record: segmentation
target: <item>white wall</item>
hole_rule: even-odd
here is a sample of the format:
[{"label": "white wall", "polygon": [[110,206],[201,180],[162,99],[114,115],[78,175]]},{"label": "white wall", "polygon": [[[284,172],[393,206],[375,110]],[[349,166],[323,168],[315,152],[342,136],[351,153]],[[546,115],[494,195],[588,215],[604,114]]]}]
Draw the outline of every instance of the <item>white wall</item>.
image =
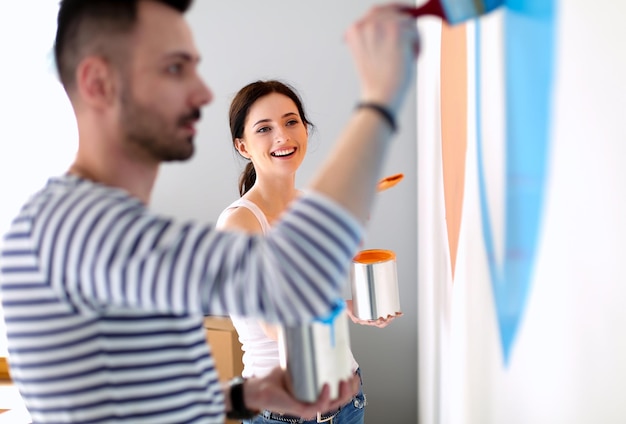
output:
[{"label": "white wall", "polygon": [[[422,211],[431,205],[442,205],[441,180],[437,163],[428,169],[420,185],[420,228],[431,226],[429,238],[420,238],[420,308],[427,292],[435,305],[420,316],[420,417],[422,423],[488,424],[512,423],[623,423],[626,419],[626,280],[623,269],[626,252],[626,38],[622,17],[626,14],[626,3],[569,0],[558,3],[555,91],[553,108],[550,160],[548,170],[546,202],[542,219],[542,228],[530,297],[508,366],[504,365],[487,266],[478,201],[476,139],[470,135],[468,142],[464,211],[455,282],[447,268],[445,225],[440,214],[425,216]],[[497,185],[502,178],[502,163],[497,158],[502,146],[490,145],[492,159],[487,161],[488,184]],[[491,189],[491,206],[502,222],[503,191]],[[418,103],[418,122],[423,122],[423,104],[437,105],[436,93]],[[423,146],[430,146],[420,132],[420,158]],[[499,123],[492,123],[492,137],[497,137]],[[437,156],[436,148],[423,147],[433,157]],[[475,110],[471,110],[468,122],[475,122]],[[496,225],[496,235],[502,237],[501,225]],[[429,82],[418,84],[418,93]],[[434,141],[438,135],[434,132],[430,136]]]},{"label": "white wall", "polygon": [[[358,87],[349,52],[342,41],[343,33],[352,22],[363,14],[375,1],[354,0],[303,2],[233,0],[227,1],[197,1],[189,16],[202,56],[201,72],[215,93],[215,101],[205,109],[199,131],[196,156],[190,163],[164,166],[157,182],[152,204],[159,211],[184,218],[214,220],[225,206],[238,197],[237,180],[243,164],[233,152],[229,133],[227,111],[230,100],[239,88],[255,79],[280,78],[292,83],[302,95],[310,117],[317,127],[309,143],[309,153],[299,174],[298,183],[303,186],[325,157],[358,99]],[[371,218],[364,248],[388,248],[397,253],[402,307],[406,315],[385,329],[350,325],[353,353],[362,367],[368,401],[367,423],[391,422],[388,414],[393,414],[393,422],[415,422],[417,411],[416,259],[417,255],[416,228],[416,144],[414,95],[409,95],[399,123],[401,130],[393,142],[384,175],[403,172],[406,178],[394,188],[381,194]]]},{"label": "white wall", "polygon": [[[2,55],[0,70],[0,181],[0,235],[6,231],[12,219],[28,196],[43,186],[49,176],[64,172],[73,158],[77,145],[77,133],[74,116],[69,101],[57,80],[52,61],[52,49],[56,26],[57,3],[46,0],[37,0],[26,2],[3,2],[0,17],[0,51]],[[6,355],[3,322],[0,309],[0,355]]]}]

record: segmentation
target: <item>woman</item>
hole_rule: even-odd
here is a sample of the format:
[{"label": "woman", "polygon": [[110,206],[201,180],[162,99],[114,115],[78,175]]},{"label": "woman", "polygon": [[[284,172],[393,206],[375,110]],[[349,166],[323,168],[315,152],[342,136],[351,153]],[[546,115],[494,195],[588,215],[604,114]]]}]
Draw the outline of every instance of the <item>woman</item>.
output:
[{"label": "woman", "polygon": [[[249,160],[240,178],[239,189],[241,197],[222,212],[216,224],[221,229],[242,230],[255,233],[265,233],[286,208],[300,193],[295,186],[296,172],[306,156],[309,129],[313,127],[305,114],[302,103],[295,90],[283,82],[272,80],[251,83],[240,90],[232,101],[229,112],[231,133],[234,147],[240,155]],[[276,328],[255,320],[233,316],[232,320],[242,344],[244,369],[242,377],[263,376],[279,364],[279,353]],[[332,424],[363,424],[365,401],[361,383],[361,390],[353,399],[338,410],[322,414],[317,420],[305,421],[297,417],[282,415],[272,411],[264,411],[249,423],[255,424],[291,422],[313,423],[332,419]],[[386,326],[394,317],[372,321],[360,321],[352,313],[352,302],[347,300],[348,313],[354,322],[381,327]],[[352,356],[353,371],[361,375],[358,365]]]}]

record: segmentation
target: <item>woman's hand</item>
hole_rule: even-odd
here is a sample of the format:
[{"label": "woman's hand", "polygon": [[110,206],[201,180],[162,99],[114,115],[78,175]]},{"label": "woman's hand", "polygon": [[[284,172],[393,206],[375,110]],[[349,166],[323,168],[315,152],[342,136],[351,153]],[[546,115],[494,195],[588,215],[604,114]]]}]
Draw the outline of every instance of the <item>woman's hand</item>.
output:
[{"label": "woman's hand", "polygon": [[353,308],[353,300],[346,300],[346,310],[348,315],[354,323],[362,325],[373,326],[380,328],[383,328],[387,326],[394,320],[404,314],[401,312],[396,312],[395,315],[389,315],[385,318],[381,317],[375,320],[364,320],[354,315]]}]

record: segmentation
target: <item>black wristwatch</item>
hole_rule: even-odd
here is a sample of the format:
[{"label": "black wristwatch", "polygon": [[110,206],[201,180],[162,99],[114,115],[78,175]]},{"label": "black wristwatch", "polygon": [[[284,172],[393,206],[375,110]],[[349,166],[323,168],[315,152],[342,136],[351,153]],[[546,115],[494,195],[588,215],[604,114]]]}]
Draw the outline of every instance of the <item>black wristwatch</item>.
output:
[{"label": "black wristwatch", "polygon": [[236,377],[229,381],[231,410],[226,413],[227,419],[250,419],[259,414],[259,411],[250,410],[246,407],[244,399],[244,384],[245,380],[241,377]]}]

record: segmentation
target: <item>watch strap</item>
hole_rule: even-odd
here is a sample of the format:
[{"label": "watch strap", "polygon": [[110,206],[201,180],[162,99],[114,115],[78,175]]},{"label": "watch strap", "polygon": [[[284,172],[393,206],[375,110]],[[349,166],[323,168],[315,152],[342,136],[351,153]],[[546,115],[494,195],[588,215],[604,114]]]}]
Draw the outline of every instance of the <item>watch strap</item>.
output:
[{"label": "watch strap", "polygon": [[258,415],[259,411],[250,410],[246,407],[244,397],[244,387],[245,379],[238,377],[229,382],[230,390],[230,398],[231,410],[226,413],[228,419],[250,419]]}]

